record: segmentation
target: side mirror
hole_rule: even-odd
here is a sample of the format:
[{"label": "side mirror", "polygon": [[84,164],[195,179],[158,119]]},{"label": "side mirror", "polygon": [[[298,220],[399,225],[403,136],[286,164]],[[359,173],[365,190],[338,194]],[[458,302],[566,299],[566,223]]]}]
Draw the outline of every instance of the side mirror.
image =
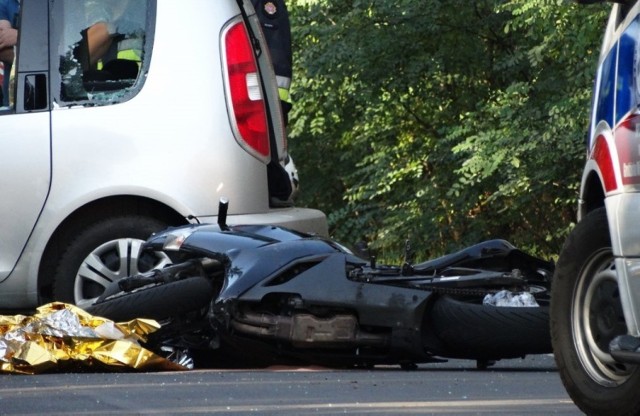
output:
[{"label": "side mirror", "polygon": [[228,199],[224,198],[220,198],[219,202],[218,213],[218,220],[217,222],[221,230],[225,231],[229,229],[228,225],[226,224],[228,208],[229,203]]}]

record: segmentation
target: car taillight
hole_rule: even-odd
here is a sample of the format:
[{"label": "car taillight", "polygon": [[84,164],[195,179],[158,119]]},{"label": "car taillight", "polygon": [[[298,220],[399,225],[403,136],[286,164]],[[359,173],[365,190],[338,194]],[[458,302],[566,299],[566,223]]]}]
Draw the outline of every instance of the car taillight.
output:
[{"label": "car taillight", "polygon": [[622,121],[616,129],[615,134],[615,140],[621,179],[623,185],[640,185],[640,114],[631,114]]},{"label": "car taillight", "polygon": [[606,192],[614,191],[617,187],[615,175],[611,158],[611,153],[607,142],[604,136],[601,135],[597,137],[591,156],[591,158],[595,160],[600,170],[603,180]]},{"label": "car taillight", "polygon": [[266,162],[270,155],[268,126],[266,108],[262,92],[256,59],[244,23],[240,21],[235,23],[226,31],[224,39],[227,86],[231,108],[231,116],[236,132],[236,137],[242,146],[253,155]]}]

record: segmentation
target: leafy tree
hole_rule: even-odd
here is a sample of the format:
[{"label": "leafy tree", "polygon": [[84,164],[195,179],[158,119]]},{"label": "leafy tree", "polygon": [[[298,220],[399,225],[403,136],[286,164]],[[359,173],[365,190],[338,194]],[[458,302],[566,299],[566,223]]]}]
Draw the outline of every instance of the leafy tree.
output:
[{"label": "leafy tree", "polygon": [[554,255],[572,224],[583,157],[591,88],[599,45],[608,7],[599,5],[586,7],[557,0],[512,0],[508,1],[428,0],[296,0],[291,4],[296,68],[290,144],[302,178],[302,204],[319,207],[329,214],[332,235],[350,245],[364,239],[385,256],[398,256],[408,237],[422,258],[437,255],[489,238],[504,238],[537,254]]}]

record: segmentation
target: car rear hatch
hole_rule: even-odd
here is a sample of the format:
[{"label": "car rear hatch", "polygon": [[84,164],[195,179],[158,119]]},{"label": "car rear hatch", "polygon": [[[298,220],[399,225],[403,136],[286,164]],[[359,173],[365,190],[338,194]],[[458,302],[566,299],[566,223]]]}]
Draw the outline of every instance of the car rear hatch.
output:
[{"label": "car rear hatch", "polygon": [[276,78],[270,56],[260,23],[250,0],[236,0],[242,17],[225,31],[223,42],[228,107],[235,137],[239,144],[252,155],[268,165],[269,191],[271,201],[287,201],[292,192],[291,180],[283,168],[287,150],[285,122],[280,104]]}]

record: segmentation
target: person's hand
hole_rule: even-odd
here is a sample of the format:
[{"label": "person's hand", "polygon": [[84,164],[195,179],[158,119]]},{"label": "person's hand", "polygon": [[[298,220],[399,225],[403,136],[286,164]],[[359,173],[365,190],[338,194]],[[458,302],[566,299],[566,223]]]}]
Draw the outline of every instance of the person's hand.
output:
[{"label": "person's hand", "polygon": [[0,20],[0,61],[5,62],[12,62],[14,58],[13,48],[17,43],[17,30],[12,28],[10,22],[7,20]]},{"label": "person's hand", "polygon": [[[18,34],[17,30],[10,27],[6,27],[5,25],[0,25],[0,49],[11,48],[17,44],[17,38]],[[0,21],[1,23],[6,21]]]}]

